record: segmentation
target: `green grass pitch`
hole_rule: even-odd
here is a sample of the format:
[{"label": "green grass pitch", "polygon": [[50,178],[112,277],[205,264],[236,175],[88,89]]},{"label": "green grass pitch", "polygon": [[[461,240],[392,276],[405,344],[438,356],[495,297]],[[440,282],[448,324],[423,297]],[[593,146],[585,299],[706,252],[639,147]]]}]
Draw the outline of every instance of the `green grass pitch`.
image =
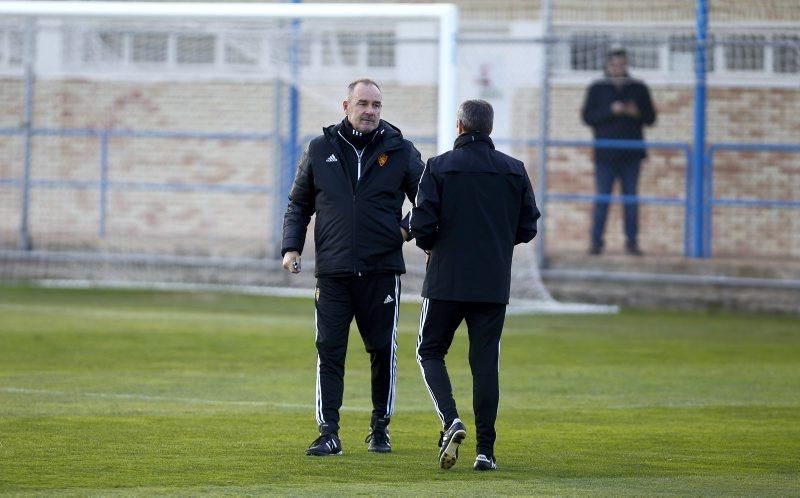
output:
[{"label": "green grass pitch", "polygon": [[419,306],[402,305],[399,339],[399,376],[396,411],[391,427],[394,451],[389,455],[369,454],[363,441],[369,424],[368,360],[357,332],[351,331],[341,432],[345,455],[326,458],[305,457],[304,450],[317,435],[314,417],[315,360],[312,299],[283,299],[225,294],[43,289],[0,286],[0,494],[29,495],[355,495],[710,495],[783,496],[800,494],[800,318],[760,315],[627,311],[615,316],[514,316],[507,319],[501,354],[501,399],[496,450],[499,472],[472,472],[474,434],[465,332],[460,330],[447,361],[460,410],[470,432],[459,462],[450,472],[436,468],[438,422],[414,358]]}]

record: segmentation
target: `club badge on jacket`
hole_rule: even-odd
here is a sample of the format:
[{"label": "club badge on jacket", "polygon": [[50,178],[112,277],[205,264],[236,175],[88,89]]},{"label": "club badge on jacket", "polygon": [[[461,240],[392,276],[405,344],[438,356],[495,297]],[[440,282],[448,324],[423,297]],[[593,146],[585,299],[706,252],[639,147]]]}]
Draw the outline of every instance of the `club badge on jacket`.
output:
[{"label": "club badge on jacket", "polygon": [[377,160],[378,163],[380,167],[383,167],[387,162],[389,158],[388,154],[384,153],[380,154]]}]

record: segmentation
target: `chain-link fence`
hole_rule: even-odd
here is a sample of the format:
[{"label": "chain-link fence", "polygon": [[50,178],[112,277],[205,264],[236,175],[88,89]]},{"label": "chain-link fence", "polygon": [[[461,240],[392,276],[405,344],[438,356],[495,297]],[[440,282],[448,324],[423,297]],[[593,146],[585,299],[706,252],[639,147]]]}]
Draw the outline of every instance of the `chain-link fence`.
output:
[{"label": "chain-link fence", "polygon": [[[25,273],[19,253],[42,251],[111,257],[123,254],[144,258],[200,258],[226,261],[275,259],[286,196],[303,145],[326,125],[341,121],[346,84],[364,75],[381,82],[384,98],[383,118],[400,128],[427,158],[437,152],[438,39],[437,23],[418,18],[236,22],[210,19],[203,21],[1,17],[0,34],[0,245],[7,253],[4,273]],[[497,116],[492,136],[497,148],[526,161],[545,215],[538,245],[543,255],[587,252],[596,194],[593,148],[647,147],[635,198],[617,190],[599,200],[611,201],[604,239],[607,252],[624,251],[624,204],[639,203],[639,243],[649,255],[796,258],[800,252],[798,163],[800,127],[800,6],[793,0],[714,2],[706,11],[711,26],[697,38],[699,7],[663,1],[604,0],[589,7],[578,1],[526,2],[511,0],[499,2],[460,1],[457,99],[484,98],[493,104]],[[626,48],[630,76],[647,84],[658,114],[654,126],[645,128],[645,143],[597,143],[582,116],[588,85],[602,77],[608,52],[619,47]],[[704,88],[698,92],[697,46],[705,47]],[[696,151],[698,124],[705,126],[703,154]],[[91,257],[79,267],[91,274]]]}]

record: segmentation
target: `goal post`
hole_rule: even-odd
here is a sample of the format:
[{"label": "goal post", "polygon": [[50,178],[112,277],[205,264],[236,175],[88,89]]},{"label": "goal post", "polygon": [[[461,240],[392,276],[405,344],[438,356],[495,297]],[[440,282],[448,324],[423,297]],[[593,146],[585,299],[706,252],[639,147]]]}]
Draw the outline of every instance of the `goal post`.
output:
[{"label": "goal post", "polygon": [[[299,151],[325,125],[341,120],[347,83],[362,76],[377,80],[384,91],[384,117],[403,131],[427,157],[451,148],[455,135],[458,8],[452,4],[144,2],[0,1],[0,91],[4,96],[0,112],[0,277],[14,279],[64,278],[68,279],[237,283],[258,285],[287,284],[275,260],[280,245],[281,225]],[[306,254],[313,256],[313,239]]]},{"label": "goal post", "polygon": [[[313,288],[314,249],[312,218],[301,276],[290,276],[280,267],[278,251],[286,201],[299,150],[325,126],[341,119],[347,83],[363,76],[380,82],[384,97],[383,118],[400,128],[426,158],[452,149],[458,101],[483,96],[477,89],[492,90],[469,76],[458,77],[459,68],[475,70],[471,53],[459,55],[459,9],[452,4],[334,3],[256,3],[1,1],[0,6],[0,92],[6,97],[0,103],[0,279],[80,283],[98,285],[199,287],[292,292]],[[512,297],[553,307],[556,303],[543,284],[530,245],[515,249]],[[418,296],[425,274],[425,255],[410,243],[404,247],[407,271],[403,281],[405,297]],[[511,92],[501,105],[505,119],[495,121],[497,143],[505,149],[518,142],[509,123],[524,93]],[[518,64],[526,72],[508,76],[524,82],[533,66]],[[482,59],[498,55],[489,44],[481,47]],[[523,49],[503,55],[509,61]],[[506,89],[511,79],[497,82]]]},{"label": "goal post", "polygon": [[453,4],[439,3],[422,4],[292,3],[251,4],[245,3],[118,2],[45,1],[0,1],[0,15],[40,18],[121,19],[129,20],[142,19],[212,20],[246,22],[275,19],[341,19],[364,18],[385,19],[429,18],[438,20],[438,84],[437,151],[441,153],[450,149],[455,138],[457,59],[458,7]]}]

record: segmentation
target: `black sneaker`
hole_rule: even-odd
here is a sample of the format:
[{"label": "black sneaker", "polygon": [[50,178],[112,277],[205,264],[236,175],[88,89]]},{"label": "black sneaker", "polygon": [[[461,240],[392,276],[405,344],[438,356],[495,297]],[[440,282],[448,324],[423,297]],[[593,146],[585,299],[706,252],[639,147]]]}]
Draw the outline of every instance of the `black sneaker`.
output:
[{"label": "black sneaker", "polygon": [[387,453],[391,452],[391,443],[389,433],[387,427],[390,421],[388,417],[377,417],[373,415],[370,426],[370,431],[364,442],[369,443],[368,452]]},{"label": "black sneaker", "polygon": [[455,418],[447,430],[440,433],[440,438],[439,445],[440,447],[439,458],[440,468],[447,470],[454,466],[458,458],[458,449],[460,445],[466,437],[466,429],[460,418]]},{"label": "black sneaker", "polygon": [[369,443],[368,452],[387,453],[391,452],[391,443],[388,429],[384,428],[371,429],[371,430],[364,443]]},{"label": "black sneaker", "polygon": [[473,469],[477,471],[490,471],[497,470],[497,466],[494,457],[488,457],[483,454],[479,454],[476,458]]},{"label": "black sneaker", "polygon": [[637,244],[627,244],[626,247],[626,252],[628,255],[635,256],[639,257],[644,255],[643,251],[641,250]]},{"label": "black sneaker", "polygon": [[314,440],[306,451],[306,455],[311,456],[333,456],[340,455],[343,453],[340,439],[336,433],[324,433]]}]

